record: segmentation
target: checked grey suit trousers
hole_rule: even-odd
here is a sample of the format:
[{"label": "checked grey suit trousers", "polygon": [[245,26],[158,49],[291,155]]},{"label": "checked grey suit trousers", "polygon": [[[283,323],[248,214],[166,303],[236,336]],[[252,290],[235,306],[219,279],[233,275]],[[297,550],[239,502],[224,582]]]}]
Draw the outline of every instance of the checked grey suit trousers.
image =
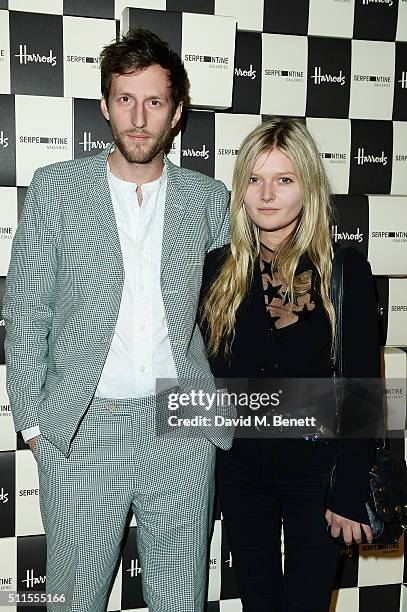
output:
[{"label": "checked grey suit trousers", "polygon": [[195,438],[155,436],[156,395],[146,398],[121,400],[94,398],[80,424],[72,444],[72,453],[67,457],[43,435],[39,437],[33,451],[38,467],[40,490],[40,506],[47,542],[47,593],[65,593],[68,602],[49,604],[47,610],[51,612],[105,612],[114,570],[117,564],[129,510],[136,516],[138,545],[142,570],[143,593],[150,612],[201,612],[205,601],[208,537],[212,508],[215,447],[206,437]]}]

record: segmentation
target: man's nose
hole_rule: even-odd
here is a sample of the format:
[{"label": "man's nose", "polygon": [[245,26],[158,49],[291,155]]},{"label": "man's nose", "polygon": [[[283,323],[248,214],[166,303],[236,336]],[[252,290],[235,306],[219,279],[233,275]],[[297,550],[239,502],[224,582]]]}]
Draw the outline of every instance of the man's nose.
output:
[{"label": "man's nose", "polygon": [[134,127],[141,128],[145,127],[147,123],[146,116],[146,110],[144,104],[137,104],[134,109],[134,111],[132,115],[132,122],[134,126]]}]

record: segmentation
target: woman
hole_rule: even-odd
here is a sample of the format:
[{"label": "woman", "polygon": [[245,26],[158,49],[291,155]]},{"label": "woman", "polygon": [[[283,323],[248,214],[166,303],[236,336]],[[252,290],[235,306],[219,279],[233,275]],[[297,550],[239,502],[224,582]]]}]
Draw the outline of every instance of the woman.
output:
[{"label": "woman", "polygon": [[[201,307],[202,327],[214,376],[227,379],[296,378],[331,378],[333,365],[335,314],[329,295],[332,261],[330,230],[331,215],[328,182],[315,145],[305,126],[300,121],[275,119],[258,126],[245,139],[237,156],[232,188],[230,244],[209,253],[205,263]],[[364,502],[367,496],[368,470],[374,459],[373,439],[267,438],[235,438],[232,450],[217,452],[217,480],[219,497],[244,612],[328,611],[341,547],[333,539],[342,533],[345,543],[371,541],[372,535]],[[349,377],[380,377],[380,355],[374,291],[369,264],[355,248],[347,253],[344,277],[347,297],[343,306],[344,376]],[[336,482],[330,498],[325,499],[329,477],[334,460],[336,464]],[[284,575],[281,563],[281,523],[284,528]]]}]

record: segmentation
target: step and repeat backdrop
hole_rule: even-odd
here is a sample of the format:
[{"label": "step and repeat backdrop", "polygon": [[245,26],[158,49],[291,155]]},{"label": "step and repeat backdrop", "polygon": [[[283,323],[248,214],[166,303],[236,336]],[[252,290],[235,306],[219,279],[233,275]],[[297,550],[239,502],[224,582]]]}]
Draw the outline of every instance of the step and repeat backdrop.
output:
[{"label": "step and repeat backdrop", "polygon": [[[99,110],[99,54],[102,47],[131,25],[142,25],[158,33],[182,56],[191,81],[191,106],[184,127],[174,141],[168,156],[177,164],[219,178],[230,188],[234,161],[244,135],[271,115],[296,116],[305,122],[315,139],[332,186],[336,217],[331,233],[335,243],[353,244],[369,258],[375,276],[387,386],[388,422],[393,434],[391,445],[395,453],[405,456],[406,397],[405,393],[407,328],[407,0],[128,0],[0,0],[0,306],[9,263],[11,243],[34,169],[53,162],[96,154],[111,142],[111,133]],[[44,590],[46,546],[38,505],[38,482],[35,461],[19,435],[15,434],[5,387],[4,323],[0,321],[0,591]],[[331,612],[407,612],[407,568],[403,539],[396,546],[356,546],[343,549]],[[210,548],[208,612],[239,612],[241,608],[233,572],[233,563],[218,510]],[[141,589],[142,570],[136,544],[137,527],[133,518],[109,602],[109,611],[147,612]],[[3,610],[15,612],[11,605]]]}]

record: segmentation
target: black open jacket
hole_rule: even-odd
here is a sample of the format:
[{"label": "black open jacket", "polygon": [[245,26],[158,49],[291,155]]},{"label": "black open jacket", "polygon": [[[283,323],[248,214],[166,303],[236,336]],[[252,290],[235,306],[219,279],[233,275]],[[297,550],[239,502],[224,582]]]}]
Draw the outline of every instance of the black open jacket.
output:
[{"label": "black open jacket", "polygon": [[[297,272],[313,269],[313,279],[315,314],[283,329],[272,330],[265,305],[264,293],[259,262],[256,262],[251,286],[236,314],[235,335],[232,347],[232,357],[227,359],[221,353],[209,359],[214,378],[269,378],[274,377],[323,378],[332,376],[332,361],[330,356],[331,340],[330,324],[319,297],[318,287],[319,277],[309,257],[305,254],[300,260]],[[381,361],[376,299],[370,265],[357,249],[350,248],[346,258],[344,272],[343,330],[342,335],[344,358],[344,376],[350,378],[381,378]],[[336,462],[336,482],[328,506],[335,513],[365,524],[369,523],[364,503],[368,493],[368,471],[374,461],[375,444],[372,438],[363,437],[337,440],[339,455]],[[282,469],[289,469],[307,460],[307,453],[313,443],[302,440],[273,440],[271,442],[282,457]],[[230,249],[228,244],[207,254],[203,274],[201,300],[217,275]],[[204,339],[208,329],[202,323],[201,327]],[[353,405],[352,410],[359,409]]]}]

